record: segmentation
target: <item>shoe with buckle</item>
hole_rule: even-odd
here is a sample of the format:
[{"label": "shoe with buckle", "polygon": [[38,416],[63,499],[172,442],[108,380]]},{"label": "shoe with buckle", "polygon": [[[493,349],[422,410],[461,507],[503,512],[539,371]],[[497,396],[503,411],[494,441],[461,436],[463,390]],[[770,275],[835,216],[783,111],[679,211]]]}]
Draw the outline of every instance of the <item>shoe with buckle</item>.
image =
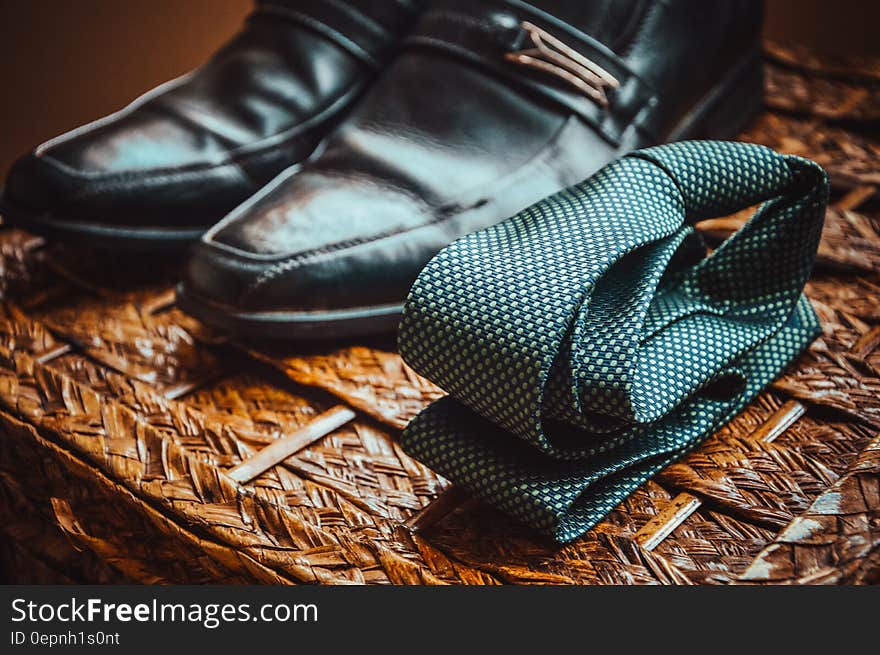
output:
[{"label": "shoe with buckle", "polygon": [[610,161],[634,149],[680,139],[733,137],[757,114],[763,97],[760,52],[761,2],[753,0],[672,0],[666,1],[624,0],[438,0],[430,2],[391,64],[323,144],[320,153],[295,170],[286,171],[206,233],[196,245],[179,290],[180,306],[204,321],[243,336],[277,338],[342,337],[394,330],[410,285],[429,258],[456,238],[499,222],[547,196],[587,178]]}]

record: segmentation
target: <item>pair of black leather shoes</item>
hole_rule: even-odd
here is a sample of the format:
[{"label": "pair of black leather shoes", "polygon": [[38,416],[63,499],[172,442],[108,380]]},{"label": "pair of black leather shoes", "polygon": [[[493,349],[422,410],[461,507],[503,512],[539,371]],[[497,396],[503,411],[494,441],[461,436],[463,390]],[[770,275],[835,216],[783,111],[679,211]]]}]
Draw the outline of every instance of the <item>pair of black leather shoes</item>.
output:
[{"label": "pair of black leather shoes", "polygon": [[342,336],[395,329],[408,288],[423,265],[442,247],[460,236],[498,222],[546,196],[583,179],[626,151],[674,139],[732,137],[755,115],[761,104],[760,28],[763,7],[760,0],[368,0],[259,0],[243,31],[200,69],[150,92],[122,111],[49,141],[18,161],[9,174],[1,206],[6,220],[39,233],[113,247],[166,248],[195,241],[179,291],[179,305],[204,321],[243,335],[281,338]]}]

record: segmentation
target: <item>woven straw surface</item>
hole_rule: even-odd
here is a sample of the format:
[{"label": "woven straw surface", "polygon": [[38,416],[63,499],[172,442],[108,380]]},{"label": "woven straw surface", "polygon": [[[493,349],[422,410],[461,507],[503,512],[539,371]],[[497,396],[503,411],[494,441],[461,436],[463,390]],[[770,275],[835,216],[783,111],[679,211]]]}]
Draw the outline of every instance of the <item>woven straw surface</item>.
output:
[{"label": "woven straw surface", "polygon": [[[182,314],[173,304],[174,263],[81,253],[7,227],[0,227],[0,560],[5,580],[18,582],[273,583],[611,583],[624,584],[765,583],[875,583],[880,581],[880,208],[875,188],[880,180],[880,62],[864,61],[848,65],[769,45],[767,60],[768,109],[742,138],[814,158],[829,169],[834,190],[816,270],[806,290],[824,323],[824,335],[774,385],[702,447],[646,484],[586,536],[560,549],[487,507],[467,498],[430,470],[405,455],[394,440],[402,426],[441,391],[409,370],[393,351],[393,340],[282,346],[232,343]],[[358,411],[356,419],[316,440],[249,482],[240,484],[229,471],[268,444],[298,429],[341,401]],[[746,219],[737,215],[704,223],[709,240],[721,240]]]}]

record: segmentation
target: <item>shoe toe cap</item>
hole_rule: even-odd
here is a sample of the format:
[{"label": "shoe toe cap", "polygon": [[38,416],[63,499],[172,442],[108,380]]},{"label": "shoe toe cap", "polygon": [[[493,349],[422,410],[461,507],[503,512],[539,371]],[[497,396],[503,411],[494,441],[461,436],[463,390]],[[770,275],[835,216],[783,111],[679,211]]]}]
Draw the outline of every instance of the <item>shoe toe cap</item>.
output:
[{"label": "shoe toe cap", "polygon": [[253,287],[266,272],[268,264],[245,253],[233,251],[206,240],[202,239],[192,249],[182,273],[182,287],[187,295],[231,311],[259,311],[266,307],[249,299]]},{"label": "shoe toe cap", "polygon": [[234,164],[204,166],[184,170],[98,171],[79,169],[42,153],[38,149],[18,159],[8,172],[3,191],[3,206],[12,223],[19,216],[36,229],[40,225],[33,222],[39,220],[71,225],[84,224],[125,229],[179,231],[198,235],[256,189]]},{"label": "shoe toe cap", "polygon": [[54,162],[30,152],[14,162],[6,178],[4,196],[8,203],[29,211],[42,212],[68,206],[73,202],[82,183],[77,177]]}]

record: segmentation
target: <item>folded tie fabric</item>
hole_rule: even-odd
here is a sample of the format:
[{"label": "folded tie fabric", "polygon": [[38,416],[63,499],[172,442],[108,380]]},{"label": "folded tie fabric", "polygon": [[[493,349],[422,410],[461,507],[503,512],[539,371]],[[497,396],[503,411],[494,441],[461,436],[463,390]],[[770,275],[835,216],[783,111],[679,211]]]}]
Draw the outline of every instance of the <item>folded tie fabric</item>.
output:
[{"label": "folded tie fabric", "polygon": [[[399,332],[399,350],[409,365],[449,393],[419,414],[402,433],[403,449],[473,494],[563,543],[591,528],[649,477],[694,447],[733,416],[781,372],[821,331],[818,321],[802,290],[814,261],[828,195],[827,175],[816,163],[755,145],[725,142],[685,142],[638,151],[610,165],[589,180],[539,202],[509,220],[455,241],[430,260],[410,291]],[[694,223],[761,204],[745,226],[708,256]]]}]

